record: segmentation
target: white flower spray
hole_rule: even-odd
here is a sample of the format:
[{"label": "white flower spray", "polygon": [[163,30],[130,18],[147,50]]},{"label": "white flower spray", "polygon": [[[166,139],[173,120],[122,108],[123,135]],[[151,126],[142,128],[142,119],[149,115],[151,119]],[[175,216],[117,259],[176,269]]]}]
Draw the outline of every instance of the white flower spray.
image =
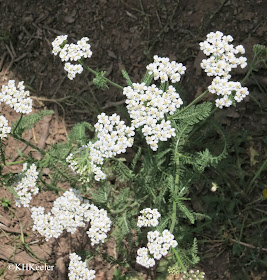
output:
[{"label": "white flower spray", "polygon": [[55,56],[59,55],[59,56],[62,61],[62,62],[66,62],[64,66],[64,70],[68,73],[67,75],[70,80],[73,80],[76,76],[76,74],[80,74],[84,71],[82,65],[78,64],[74,64],[67,61],[69,61],[76,62],[81,59],[84,58],[89,58],[92,56],[91,45],[87,42],[89,42],[89,38],[88,37],[84,37],[75,44],[74,43],[68,44],[67,41],[68,36],[66,35],[60,35],[62,36],[57,36],[56,38],[52,43],[53,48],[52,52]]},{"label": "white flower spray", "polygon": [[57,238],[65,230],[72,234],[76,231],[78,227],[85,227],[86,223],[90,221],[91,222],[91,226],[87,232],[88,235],[91,240],[92,245],[103,243],[105,238],[107,237],[107,233],[111,227],[111,220],[108,218],[106,210],[98,208],[87,200],[82,199],[79,191],[71,188],[60,197],[56,199],[51,210],[48,214],[44,214],[44,207],[32,207],[31,210],[34,223],[33,230],[37,230],[41,235],[45,237],[47,241],[52,237]]},{"label": "white flower spray", "polygon": [[231,106],[234,102],[241,102],[249,93],[247,88],[241,86],[240,82],[228,81],[231,77],[230,72],[233,68],[237,68],[240,64],[241,69],[247,66],[247,58],[242,56],[237,56],[240,54],[244,54],[245,50],[243,46],[239,45],[236,47],[232,44],[229,43],[233,41],[232,35],[225,36],[222,32],[218,31],[216,33],[212,32],[207,35],[207,39],[203,42],[200,43],[200,48],[207,56],[211,56],[207,59],[202,59],[201,66],[207,74],[209,76],[215,76],[211,84],[208,88],[209,92],[217,95],[222,97],[215,100],[216,107],[220,108],[227,107]]}]

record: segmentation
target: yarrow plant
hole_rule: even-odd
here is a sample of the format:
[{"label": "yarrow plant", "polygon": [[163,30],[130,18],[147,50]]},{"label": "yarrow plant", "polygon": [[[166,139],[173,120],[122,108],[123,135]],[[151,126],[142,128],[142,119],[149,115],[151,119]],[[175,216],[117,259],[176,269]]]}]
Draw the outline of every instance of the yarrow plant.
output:
[{"label": "yarrow plant", "polygon": [[239,65],[244,69],[247,65],[247,58],[242,56],[237,57],[240,54],[244,54],[245,50],[243,46],[239,45],[235,48],[233,44],[229,44],[233,41],[233,37],[231,35],[225,36],[222,32],[218,31],[216,32],[212,32],[207,35],[207,39],[205,41],[200,43],[200,48],[204,53],[205,55],[210,56],[208,59],[203,59],[200,65],[204,69],[208,76],[219,76],[228,79],[231,77],[230,72],[234,67],[235,69]]},{"label": "yarrow plant", "polygon": [[248,89],[246,87],[242,87],[240,83],[241,82],[237,82],[229,81],[225,79],[217,77],[213,79],[212,83],[208,88],[210,93],[215,94],[219,96],[221,95],[223,97],[219,99],[216,99],[216,106],[220,108],[221,109],[224,107],[228,107],[232,105],[235,99],[236,102],[241,102],[249,93]]},{"label": "yarrow plant", "polygon": [[[9,127],[5,116],[0,116],[0,149],[2,162],[0,172],[4,166],[23,163],[23,171],[14,180],[8,175],[0,173],[0,180],[17,194],[15,200],[16,206],[29,207],[33,223],[33,228],[48,241],[52,238],[58,238],[65,230],[71,234],[88,225],[87,235],[95,249],[105,260],[119,263],[123,259],[124,267],[135,267],[136,263],[156,273],[161,259],[165,257],[166,265],[182,272],[183,276],[195,279],[203,279],[204,273],[191,269],[199,262],[196,238],[192,242],[192,246],[188,246],[188,233],[192,228],[182,220],[187,217],[192,225],[198,218],[207,218],[204,214],[194,212],[184,201],[190,199],[190,190],[199,179],[206,167],[215,167],[227,154],[227,145],[223,130],[218,123],[209,126],[208,119],[218,108],[228,107],[242,101],[250,92],[243,86],[251,71],[246,76],[242,82],[231,81],[230,71],[238,66],[245,68],[248,60],[242,56],[245,52],[244,47],[231,45],[233,38],[218,31],[209,33],[206,40],[200,43],[200,48],[209,58],[203,60],[200,65],[208,75],[214,77],[207,90],[189,104],[184,105],[178,84],[187,67],[166,57],[154,56],[154,61],[145,67],[143,80],[132,82],[125,69],[122,73],[128,85],[122,86],[105,77],[105,71],[94,71],[83,61],[92,56],[91,47],[88,36],[69,44],[67,35],[58,36],[52,43],[54,55],[59,57],[64,64],[64,69],[71,80],[86,69],[96,76],[92,81],[98,88],[107,89],[107,84],[114,86],[126,96],[125,105],[120,112],[125,112],[123,121],[117,113],[109,115],[103,112],[98,115],[94,126],[86,122],[76,124],[71,130],[65,143],[58,143],[46,150],[41,149],[21,136],[24,131],[32,128],[45,114],[51,114],[51,110],[24,116],[32,111],[32,102],[23,82],[17,84],[12,80],[2,87],[0,94],[0,102],[4,102],[21,115],[20,119]],[[43,206],[35,207],[28,206],[32,197],[39,192],[38,183],[42,184],[45,188],[62,191],[56,184],[60,182],[68,183],[71,187],[54,201],[52,209],[47,213]],[[41,159],[35,159],[31,152],[28,156],[20,153],[22,160],[17,162],[7,162],[4,153],[6,138],[10,136],[39,152]],[[96,272],[88,269],[86,263],[75,253],[70,253],[69,279],[94,279]],[[222,145],[216,146],[217,154],[212,154],[209,143],[204,143],[206,149],[200,150],[203,144],[198,142],[206,132],[201,132],[202,125],[213,131],[214,141],[222,140]],[[115,240],[119,260],[114,260],[108,257],[101,246],[108,238],[109,232]],[[209,92],[218,96],[214,103],[208,101],[197,104]],[[47,183],[42,174],[44,168],[51,170],[51,183]],[[93,257],[92,252],[86,252],[86,256]],[[194,140],[197,131],[201,137]],[[157,227],[153,231],[147,227]],[[82,193],[91,200],[83,198]],[[123,157],[130,150],[129,156]],[[91,131],[90,137],[87,130]]]}]

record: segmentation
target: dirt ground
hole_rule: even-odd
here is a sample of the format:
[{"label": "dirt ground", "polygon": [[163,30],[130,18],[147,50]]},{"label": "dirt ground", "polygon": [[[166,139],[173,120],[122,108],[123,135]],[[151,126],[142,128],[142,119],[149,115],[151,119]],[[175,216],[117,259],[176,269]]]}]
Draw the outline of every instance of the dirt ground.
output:
[{"label": "dirt ground", "polygon": [[[57,35],[67,34],[72,41],[86,36],[90,38],[93,55],[87,62],[93,69],[106,70],[108,78],[120,84],[126,85],[120,70],[126,69],[133,82],[138,82],[144,73],[146,65],[151,62],[153,55],[166,56],[185,65],[188,69],[181,82],[183,89],[183,98],[187,103],[200,94],[209,85],[210,80],[201,69],[199,63],[204,58],[199,49],[199,42],[204,40],[207,33],[219,30],[234,37],[235,43],[244,45],[248,59],[252,59],[252,45],[257,44],[266,44],[266,18],[267,2],[260,0],[250,1],[232,0],[190,0],[163,1],[135,0],[100,0],[30,1],[0,0],[0,85],[4,84],[10,79],[23,80],[31,90],[34,101],[35,110],[46,108],[54,110],[55,114],[42,120],[34,130],[28,132],[23,136],[42,148],[59,141],[64,141],[68,130],[77,122],[84,121],[94,123],[97,113],[104,111],[110,113],[117,111],[114,105],[124,99],[121,91],[113,87],[105,91],[97,90],[92,83],[93,74],[84,71],[72,81],[67,78],[60,60],[52,55],[51,43]],[[56,263],[56,267],[52,272],[34,273],[29,271],[19,272],[15,277],[13,272],[7,270],[1,279],[66,279],[68,255],[71,250],[91,249],[85,238],[85,229],[71,237],[66,234],[58,239],[46,242],[31,230],[30,212],[26,209],[14,207],[14,214],[0,205],[0,222],[6,226],[0,233],[0,267],[5,267],[10,256],[17,262],[37,263],[36,257],[30,255],[18,239],[21,234],[21,223],[27,243],[38,256],[49,263]],[[255,104],[250,99],[236,108],[229,109],[223,120],[228,127],[237,129],[247,125],[260,135],[266,130],[266,122],[258,115],[254,114]],[[200,265],[207,274],[207,279],[231,279],[228,269],[229,261],[226,254],[215,260],[210,260]],[[97,270],[97,279],[112,279],[113,268],[99,259],[91,263],[91,267]],[[52,193],[41,192],[34,201],[32,205],[41,205],[49,209],[57,196]],[[18,158],[17,148],[23,151],[26,147],[12,140],[8,143],[7,156],[13,161]],[[256,75],[257,81],[250,79],[246,85],[250,88],[256,88],[257,83],[266,84],[266,74],[259,71]],[[17,115],[2,104],[1,111],[10,121],[16,119]],[[10,199],[14,202],[11,193],[3,186],[0,191],[0,197]],[[266,103],[266,97],[259,90],[255,89],[255,98],[261,103]],[[245,70],[238,69],[235,73],[236,80],[243,77]],[[109,252],[114,255],[112,239],[106,245]],[[15,172],[21,171],[21,166],[14,166],[8,170]],[[14,243],[20,245],[14,253]]]}]

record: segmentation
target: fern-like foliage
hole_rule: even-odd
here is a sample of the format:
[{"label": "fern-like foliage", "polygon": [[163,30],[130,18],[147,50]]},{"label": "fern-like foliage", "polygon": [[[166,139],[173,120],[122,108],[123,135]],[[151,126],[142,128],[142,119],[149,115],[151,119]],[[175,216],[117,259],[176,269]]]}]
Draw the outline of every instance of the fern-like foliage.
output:
[{"label": "fern-like foliage", "polygon": [[151,75],[147,72],[149,71],[147,71],[144,76],[142,80],[141,79],[141,83],[146,83],[144,84],[148,86],[149,85],[150,85],[153,79],[153,75]]},{"label": "fern-like foliage", "polygon": [[127,72],[123,69],[122,72],[122,76],[125,78],[127,85],[132,87],[133,84]]},{"label": "fern-like foliage", "polygon": [[194,224],[195,220],[195,218],[192,212],[193,211],[191,211],[186,207],[184,203],[183,204],[180,200],[176,200],[176,204],[181,213],[181,216],[187,217],[192,224]]},{"label": "fern-like foliage", "polygon": [[87,122],[83,122],[75,125],[71,130],[68,136],[70,142],[76,142],[81,145],[88,143],[88,133],[86,132],[86,128],[87,129],[92,132],[94,131],[94,127],[89,123]]},{"label": "fern-like foliage", "polygon": [[219,156],[213,156],[208,149],[206,149],[202,152],[198,152],[195,158],[194,157],[193,165],[196,171],[201,172],[203,172],[206,167],[211,166],[216,166],[220,160],[221,160],[226,157],[227,153],[226,152],[226,147]]},{"label": "fern-like foliage", "polygon": [[184,141],[192,130],[194,125],[199,122],[205,119],[209,116],[211,111],[212,105],[210,102],[205,102],[196,106],[194,105],[187,109],[189,110],[177,115],[174,117],[175,121],[173,123],[176,129],[176,135],[174,145],[173,147],[177,153],[184,144]]},{"label": "fern-like foliage", "polygon": [[122,158],[118,159],[115,158],[111,159],[112,163],[111,167],[114,172],[118,175],[118,179],[121,181],[124,181],[133,180],[133,179],[135,176],[132,170],[125,165]]},{"label": "fern-like foliage", "polygon": [[135,168],[138,160],[140,157],[142,152],[142,148],[140,147],[138,147],[138,150],[135,155],[132,161],[131,166],[132,170],[134,171]]},{"label": "fern-like foliage", "polygon": [[[198,249],[196,237],[195,239],[194,237],[192,246],[188,248],[178,250],[180,254],[179,254],[184,265],[187,270],[195,266],[199,261],[200,260],[198,256]],[[178,264],[179,266],[179,263]]]},{"label": "fern-like foliage", "polygon": [[20,136],[21,136],[23,132],[34,127],[37,122],[41,120],[44,116],[51,115],[55,112],[51,110],[43,110],[43,111],[25,116],[13,123],[12,122],[12,126],[11,133],[13,133],[15,128],[15,133]]},{"label": "fern-like foliage", "polygon": [[98,71],[96,72],[96,76],[93,80],[93,83],[100,89],[104,90],[108,88],[107,82],[105,81],[107,81],[105,77],[106,71]]},{"label": "fern-like foliage", "polygon": [[111,185],[106,183],[102,187],[95,190],[89,190],[89,192],[91,196],[94,203],[102,205],[106,205],[108,201],[110,194],[112,186]]},{"label": "fern-like foliage", "polygon": [[255,44],[253,47],[254,58],[256,63],[256,64],[261,65],[259,64],[263,64],[265,68],[267,65],[267,47],[263,45]]},{"label": "fern-like foliage", "polygon": [[210,102],[204,102],[198,105],[193,105],[185,111],[179,114],[179,110],[178,113],[173,119],[183,121],[191,125],[195,124],[200,121],[203,120],[209,116],[212,108],[212,103]]}]

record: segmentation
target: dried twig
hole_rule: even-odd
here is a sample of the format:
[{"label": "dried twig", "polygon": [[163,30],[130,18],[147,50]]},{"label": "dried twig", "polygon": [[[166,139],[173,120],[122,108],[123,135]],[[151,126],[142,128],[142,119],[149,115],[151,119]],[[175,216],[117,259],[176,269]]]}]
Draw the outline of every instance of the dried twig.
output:
[{"label": "dried twig", "polygon": [[14,233],[21,234],[21,231],[20,230],[12,229],[8,227],[1,223],[0,224],[0,228],[5,231],[10,233]]},{"label": "dried twig", "polygon": [[240,244],[247,247],[260,250],[265,251],[267,251],[267,248],[263,248],[257,247],[251,244],[239,241],[232,238],[229,238],[229,240],[235,243]]},{"label": "dried twig", "polygon": [[65,35],[66,33],[67,32],[62,32],[53,28],[51,28],[45,25],[42,25],[42,29],[43,28],[54,33],[58,35]]},{"label": "dried twig", "polygon": [[1,57],[0,64],[0,70],[1,72],[4,62],[4,61],[7,55],[7,51],[6,53],[5,51]]},{"label": "dried twig", "polygon": [[12,60],[14,60],[15,56],[13,52],[12,54],[12,52],[8,45],[6,43],[5,46]]}]

